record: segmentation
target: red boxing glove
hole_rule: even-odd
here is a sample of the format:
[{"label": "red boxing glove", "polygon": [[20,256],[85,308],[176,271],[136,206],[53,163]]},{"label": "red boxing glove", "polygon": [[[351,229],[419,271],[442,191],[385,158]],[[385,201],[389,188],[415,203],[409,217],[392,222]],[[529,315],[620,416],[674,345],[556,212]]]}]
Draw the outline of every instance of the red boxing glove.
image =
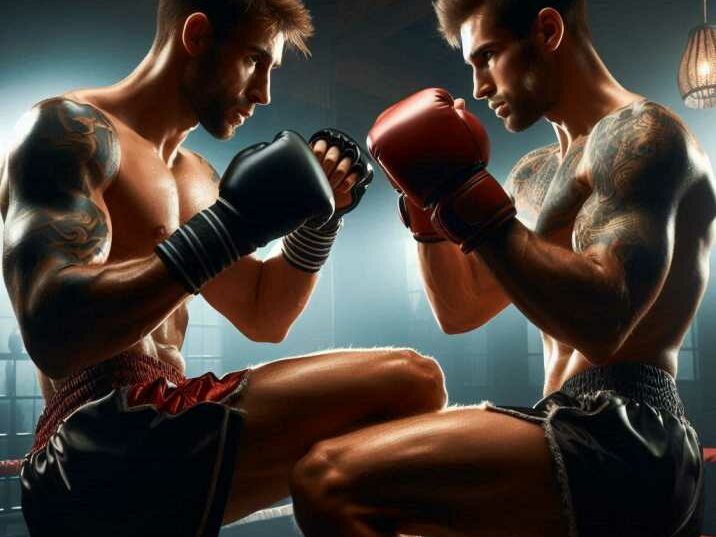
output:
[{"label": "red boxing glove", "polygon": [[379,116],[368,135],[368,148],[395,187],[406,194],[409,200],[422,208],[435,207],[432,221],[436,229],[444,234],[448,239],[461,245],[464,252],[470,252],[488,232],[515,216],[515,209],[511,199],[498,183],[485,169],[489,156],[489,141],[485,130],[477,118],[461,107],[456,107],[452,96],[444,89],[427,89],[412,95],[388,109]]},{"label": "red boxing glove", "polygon": [[459,244],[464,253],[468,253],[475,249],[486,236],[515,217],[516,211],[513,200],[490,173],[483,169],[454,191],[447,194],[438,201],[432,216],[432,222],[435,228],[451,241]]},{"label": "red boxing glove", "polygon": [[444,236],[437,231],[433,225],[431,218],[433,209],[423,209],[416,205],[405,196],[405,194],[401,194],[398,200],[398,207],[401,220],[405,226],[411,230],[414,238],[417,242],[428,243],[445,242]]}]

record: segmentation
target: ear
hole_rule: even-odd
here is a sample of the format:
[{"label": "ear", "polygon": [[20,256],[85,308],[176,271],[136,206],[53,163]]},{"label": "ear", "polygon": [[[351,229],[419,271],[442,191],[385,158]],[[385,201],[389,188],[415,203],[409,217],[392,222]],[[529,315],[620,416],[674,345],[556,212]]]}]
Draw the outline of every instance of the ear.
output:
[{"label": "ear", "polygon": [[565,23],[560,13],[554,8],[548,7],[543,9],[538,13],[533,30],[539,43],[543,48],[545,52],[553,52],[557,50],[561,44],[563,40],[565,32]]},{"label": "ear", "polygon": [[186,52],[191,56],[196,56],[200,55],[207,49],[211,42],[213,37],[213,29],[211,24],[206,15],[200,12],[196,12],[188,16],[185,20],[182,30],[182,43]]}]

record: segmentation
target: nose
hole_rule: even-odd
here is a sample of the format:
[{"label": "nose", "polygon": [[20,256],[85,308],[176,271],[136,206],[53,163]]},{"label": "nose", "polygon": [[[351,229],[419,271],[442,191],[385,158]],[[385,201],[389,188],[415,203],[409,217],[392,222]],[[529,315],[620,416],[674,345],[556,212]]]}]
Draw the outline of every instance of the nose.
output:
[{"label": "nose", "polygon": [[473,79],[474,86],[473,97],[477,100],[482,100],[494,94],[495,90],[494,84],[490,76],[485,73],[479,75],[476,70]]},{"label": "nose", "polygon": [[268,70],[264,73],[256,73],[248,91],[248,98],[252,103],[262,105],[268,105],[271,101],[271,93],[270,88],[271,84],[270,77],[270,70]]}]

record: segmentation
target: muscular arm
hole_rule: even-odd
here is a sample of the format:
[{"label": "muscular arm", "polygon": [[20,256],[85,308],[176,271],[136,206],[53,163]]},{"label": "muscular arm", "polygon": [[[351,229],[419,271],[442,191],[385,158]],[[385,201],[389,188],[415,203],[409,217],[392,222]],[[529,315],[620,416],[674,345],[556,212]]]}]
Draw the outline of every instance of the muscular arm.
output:
[{"label": "muscular arm", "polygon": [[118,173],[120,154],[117,139],[110,123],[93,108],[57,98],[43,103],[26,116],[18,143],[10,151],[4,180],[9,192],[9,203],[5,217],[4,242],[4,277],[29,353],[39,368],[51,378],[63,377],[78,369],[100,362],[125,349],[152,331],[182,302],[186,295],[180,284],[170,277],[156,256],[115,264],[107,263],[111,242],[111,224],[102,195]]},{"label": "muscular arm", "polygon": [[[500,283],[479,255],[464,255],[457,245],[447,242],[431,244],[419,244],[418,248],[421,270],[427,296],[437,321],[445,333],[453,334],[465,332],[478,328],[490,320],[510,304],[511,300]],[[507,181],[506,189],[514,194],[516,190],[521,190],[526,179],[537,173],[549,174],[554,173],[554,169],[543,170],[544,164],[554,153],[554,145],[533,151],[524,156],[514,167]],[[532,205],[541,201],[547,191],[535,191],[526,196],[519,196],[525,200],[518,203],[519,217],[533,221],[537,210]],[[549,184],[545,180],[539,184]]]},{"label": "muscular arm", "polygon": [[277,343],[284,339],[292,325],[305,308],[318,280],[318,276],[298,270],[291,266],[280,252],[272,255],[265,260],[261,260],[254,256],[243,258],[206,285],[202,291],[202,296],[248,338],[254,341]]},{"label": "muscular arm", "polygon": [[420,266],[426,294],[434,315],[442,330],[449,334],[463,333],[483,325],[505,308],[511,301],[483,261],[479,256],[465,256],[457,245],[447,242],[428,244],[419,243],[418,247]]},{"label": "muscular arm", "polygon": [[593,189],[576,220],[573,251],[557,246],[538,236],[516,221],[480,248],[480,253],[514,302],[535,325],[564,343],[573,346],[594,363],[603,363],[616,353],[659,294],[670,265],[674,247],[674,223],[676,210],[683,188],[696,170],[704,170],[693,142],[678,121],[665,110],[655,105],[646,105],[606,119],[596,126],[585,151],[588,161]]},{"label": "muscular arm", "polygon": [[[283,340],[293,324],[305,308],[318,281],[318,275],[298,270],[289,264],[278,250],[263,260],[253,255],[242,258],[206,285],[201,292],[202,296],[219,312],[247,337],[253,341],[277,343]],[[203,164],[218,183],[220,178],[215,169],[205,160],[201,159]]]}]

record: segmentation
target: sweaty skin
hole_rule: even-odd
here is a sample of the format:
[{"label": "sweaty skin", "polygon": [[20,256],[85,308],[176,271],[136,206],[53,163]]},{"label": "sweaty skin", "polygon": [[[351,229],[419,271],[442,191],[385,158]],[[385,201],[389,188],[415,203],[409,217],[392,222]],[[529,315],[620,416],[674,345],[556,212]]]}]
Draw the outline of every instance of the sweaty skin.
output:
[{"label": "sweaty skin", "polygon": [[[180,145],[194,126],[165,133],[153,133],[143,105],[133,105],[139,79],[148,75],[142,65],[132,77],[113,87],[78,91],[39,104],[26,118],[0,186],[0,206],[8,228],[25,230],[12,232],[5,245],[7,285],[20,319],[31,318],[41,333],[26,338],[31,353],[40,366],[42,391],[48,398],[68,374],[122,351],[136,352],[152,356],[185,370],[181,350],[188,322],[187,297],[153,254],[154,247],[194,214],[216,202],[219,174],[204,158]],[[305,308],[318,276],[294,270],[278,255],[263,261],[247,255],[201,290],[205,299],[253,341],[282,341],[293,322]],[[239,107],[242,117],[231,106],[219,134],[228,136],[253,113],[254,106],[270,102],[268,73],[280,64],[283,47],[282,35],[261,33],[260,28],[248,36],[248,44],[239,50],[239,64],[249,63],[256,75],[245,81],[244,98]],[[339,161],[337,148],[327,148],[321,140],[314,148],[337,192],[338,203],[347,203],[354,176],[345,177],[351,159]],[[65,308],[66,299],[48,300],[53,291],[71,296],[82,308]],[[240,91],[242,78],[223,77],[233,93]],[[50,275],[59,276],[67,286],[52,287]],[[47,166],[21,166],[23,161],[47,162]],[[58,162],[72,162],[72,166],[58,166]],[[30,187],[42,182],[43,188]]]},{"label": "sweaty skin", "polygon": [[549,66],[534,62],[541,70],[524,61],[526,53],[505,31],[491,26],[489,17],[479,12],[462,26],[463,53],[475,76],[475,98],[486,100],[508,130],[522,130],[533,123],[540,113],[553,124],[559,143],[530,152],[515,165],[505,185],[515,198],[519,221],[473,256],[465,259],[452,244],[418,245],[427,294],[440,325],[451,334],[479,327],[512,302],[542,331],[545,362],[545,395],[559,388],[566,379],[591,366],[633,360],[650,363],[675,375],[679,348],[705,290],[716,205],[711,164],[685,125],[669,110],[619,86],[595,54],[584,60],[590,77],[570,76],[570,88],[549,88]]},{"label": "sweaty skin", "polygon": [[[517,262],[509,269],[498,263],[499,283],[479,255],[464,260],[460,283],[468,287],[472,301],[463,303],[464,308],[439,302],[460,294],[444,290],[453,280],[438,277],[447,256],[457,257],[453,244],[420,245],[423,272],[434,308],[448,331],[459,332],[478,327],[513,300],[504,288],[514,289],[516,304],[542,329],[546,379],[543,393],[555,391],[568,378],[594,364],[633,360],[650,363],[676,375],[678,351],[708,282],[708,258],[716,204],[708,161],[682,122],[663,106],[639,100],[604,117],[588,135],[575,139],[563,158],[558,144],[538,149],[524,156],[511,171],[506,187],[514,194],[519,220],[522,224]],[[585,303],[591,296],[580,291],[580,277],[569,253],[598,264],[607,253],[620,261],[620,289],[617,295],[623,297],[628,314],[619,329],[629,328],[623,342],[611,354],[586,356],[580,349],[558,337],[564,325],[581,323],[598,339],[616,314],[608,295],[594,298],[589,309]],[[554,285],[547,282],[548,273],[555,278]]]},{"label": "sweaty skin", "polygon": [[[567,30],[559,12],[547,7],[539,12],[527,37],[521,39],[497,24],[492,2],[484,2],[461,25],[463,57],[473,70],[475,99],[485,99],[509,131],[522,131],[544,116],[553,125],[559,143],[527,154],[514,168],[505,185],[514,195],[519,216],[479,244],[474,254],[464,255],[458,246],[445,242],[418,245],[422,276],[435,317],[445,332],[457,333],[479,328],[511,303],[543,332],[545,367],[545,395],[559,389],[567,379],[588,368],[637,360],[676,374],[678,350],[704,292],[708,277],[716,203],[711,164],[681,121],[669,110],[623,88],[610,74],[587,37]],[[484,406],[454,408],[371,427],[318,444],[295,467],[292,485],[296,518],[305,536],[395,537],[402,534],[449,537],[572,536],[563,509],[570,503],[558,483],[556,454],[551,450],[542,424]],[[620,529],[631,522],[615,520]]]},{"label": "sweaty skin", "polygon": [[[23,120],[3,178],[0,203],[6,224],[5,277],[29,350],[41,371],[41,385],[46,396],[69,374],[126,350],[147,354],[185,370],[180,351],[188,321],[186,304],[189,298],[153,253],[155,246],[195,213],[211,205],[218,196],[218,174],[202,157],[180,146],[196,122],[186,108],[170,112],[172,91],[163,91],[156,79],[157,64],[169,71],[168,61],[160,55],[153,63],[145,60],[131,76],[112,87],[75,91],[38,104]],[[278,255],[264,262],[247,255],[204,288],[203,296],[252,340],[279,341],[306,304],[317,277],[292,270]],[[280,63],[284,44],[281,34],[270,34],[257,27],[229,57],[243,69],[222,78],[224,93],[237,95],[242,116],[230,105],[218,121],[218,135],[227,137],[252,114],[255,106],[270,102],[269,71]]]},{"label": "sweaty skin", "polygon": [[[180,351],[187,331],[189,295],[182,284],[170,274],[153,250],[180,225],[217,200],[219,175],[203,157],[181,146],[190,132],[200,123],[216,138],[227,139],[252,115],[256,106],[270,104],[270,73],[281,63],[285,36],[260,24],[244,24],[235,38],[212,51],[211,25],[203,13],[193,13],[158,50],[153,48],[133,73],[112,87],[74,91],[38,104],[21,121],[0,176],[0,208],[4,221],[4,278],[31,358],[38,368],[43,395],[49,399],[71,375],[123,352],[146,354],[184,371],[186,365]],[[271,362],[253,368],[239,398],[231,402],[242,414],[242,428],[224,521],[230,522],[288,496],[289,471],[317,441],[387,420],[439,409],[446,403],[442,372],[436,362],[409,349],[339,350]],[[246,255],[202,288],[203,297],[250,340],[279,343],[307,304],[319,276],[296,269],[278,251],[263,259]],[[321,139],[312,147],[333,189],[338,209],[352,202],[351,188],[358,178],[351,159]],[[246,144],[236,143],[236,153]]]},{"label": "sweaty skin", "polygon": [[[539,237],[576,254],[598,259],[604,250],[620,261],[623,273],[621,281],[631,315],[624,322],[632,325],[620,346],[609,356],[586,357],[582,352],[543,331],[546,381],[545,394],[554,391],[569,377],[590,367],[590,362],[609,363],[632,360],[650,363],[676,376],[678,352],[708,283],[708,259],[716,207],[713,184],[708,162],[697,143],[680,120],[664,107],[644,101],[638,101],[611,114],[598,123],[589,136],[575,141],[561,160],[558,147],[553,146],[526,155],[513,171],[508,181],[516,199],[521,221]],[[575,323],[580,321],[579,295],[574,312]],[[612,315],[606,302],[603,314],[605,320]],[[597,325],[590,328],[598,334],[601,328]]]}]

